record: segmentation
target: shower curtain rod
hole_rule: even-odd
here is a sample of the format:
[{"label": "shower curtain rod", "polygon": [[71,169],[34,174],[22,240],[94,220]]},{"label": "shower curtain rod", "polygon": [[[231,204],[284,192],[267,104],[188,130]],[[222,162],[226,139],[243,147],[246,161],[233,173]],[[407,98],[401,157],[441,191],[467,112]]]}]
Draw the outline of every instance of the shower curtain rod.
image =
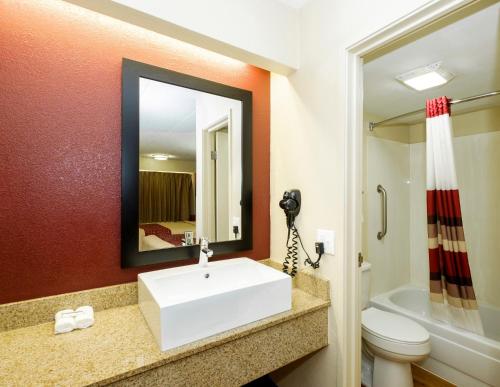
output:
[{"label": "shower curtain rod", "polygon": [[[378,126],[384,125],[386,123],[393,120],[413,115],[420,112],[423,112],[427,109],[423,108],[418,110],[406,113],[393,117],[377,122],[369,122],[369,130],[372,131]],[[478,95],[460,99],[450,101],[450,104],[458,104],[472,101],[480,99],[497,95],[500,95],[500,90],[490,92]]]}]

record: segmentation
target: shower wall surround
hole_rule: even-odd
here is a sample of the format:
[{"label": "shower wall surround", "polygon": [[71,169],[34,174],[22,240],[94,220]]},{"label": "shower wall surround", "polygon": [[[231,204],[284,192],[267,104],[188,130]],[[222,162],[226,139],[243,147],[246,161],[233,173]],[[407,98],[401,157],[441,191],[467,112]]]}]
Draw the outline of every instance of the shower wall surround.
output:
[{"label": "shower wall surround", "polygon": [[[408,258],[410,254],[410,211],[410,187],[408,183],[410,170],[409,145],[405,143],[367,136],[367,152],[369,160],[366,166],[367,188],[363,191],[369,215],[365,217],[366,226],[365,230],[368,249],[364,254],[367,260],[372,263],[372,277],[371,290],[373,295],[383,293],[402,285],[410,282],[410,263]],[[377,240],[377,234],[381,229],[381,198],[376,188],[379,183],[388,191],[388,230],[386,236],[381,240]]]},{"label": "shower wall surround", "polygon": [[[364,253],[367,260],[373,263],[372,272],[373,278],[372,295],[379,294],[408,282],[424,287],[428,286],[428,266],[426,221],[425,140],[424,124],[398,128],[403,131],[408,130],[411,143],[406,143],[404,135],[401,142],[379,137],[367,136],[366,186],[364,195],[366,199]],[[497,279],[500,272],[500,261],[498,257],[500,250],[500,207],[497,201],[500,196],[500,132],[500,107],[452,117],[455,132],[454,145],[464,224],[474,285],[479,302],[500,307],[500,283]],[[377,183],[384,185],[388,192],[388,234],[381,242],[375,238],[380,225],[380,198],[376,190]]]}]

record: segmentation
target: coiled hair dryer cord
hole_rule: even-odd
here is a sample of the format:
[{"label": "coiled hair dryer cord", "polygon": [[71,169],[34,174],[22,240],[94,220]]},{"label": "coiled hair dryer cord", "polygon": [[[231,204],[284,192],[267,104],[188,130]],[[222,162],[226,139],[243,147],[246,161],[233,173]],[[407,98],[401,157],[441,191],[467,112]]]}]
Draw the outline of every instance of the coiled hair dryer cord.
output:
[{"label": "coiled hair dryer cord", "polygon": [[[307,257],[306,262],[311,261],[310,257],[304,247],[299,233],[294,223],[292,223],[290,228],[288,228],[288,233],[286,245],[287,249],[287,254],[283,263],[283,272],[290,275],[293,279],[297,273],[298,265],[298,247],[299,241],[301,246]],[[289,243],[291,238],[291,244]],[[291,272],[290,269],[290,264],[291,266]]]},{"label": "coiled hair dryer cord", "polygon": [[[296,276],[298,265],[298,240],[297,242],[298,234],[297,229],[293,226],[288,229],[288,234],[286,244],[287,250],[287,254],[283,263],[283,272],[288,274],[292,277]],[[292,243],[290,245],[290,234],[293,234],[291,239]],[[290,264],[291,266],[291,272],[290,269]]]}]

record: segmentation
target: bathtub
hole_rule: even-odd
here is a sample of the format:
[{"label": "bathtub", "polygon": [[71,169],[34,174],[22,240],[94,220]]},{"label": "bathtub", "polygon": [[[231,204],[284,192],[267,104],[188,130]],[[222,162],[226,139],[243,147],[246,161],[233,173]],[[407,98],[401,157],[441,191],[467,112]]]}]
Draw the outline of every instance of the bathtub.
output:
[{"label": "bathtub", "polygon": [[431,339],[431,353],[429,358],[419,365],[461,387],[500,386],[500,308],[480,304],[480,312],[485,332],[485,337],[464,330],[436,320],[431,317],[428,290],[409,285],[407,285],[371,298],[371,306],[408,317],[422,325],[429,331]]}]

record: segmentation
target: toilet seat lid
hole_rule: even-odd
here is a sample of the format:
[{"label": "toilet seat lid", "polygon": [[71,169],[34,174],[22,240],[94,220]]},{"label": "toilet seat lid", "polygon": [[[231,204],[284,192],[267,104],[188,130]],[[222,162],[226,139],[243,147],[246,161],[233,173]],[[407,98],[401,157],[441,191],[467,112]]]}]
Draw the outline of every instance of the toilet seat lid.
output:
[{"label": "toilet seat lid", "polygon": [[411,319],[393,313],[387,312],[372,307],[362,311],[362,324],[363,328],[372,334],[384,340],[393,341],[410,344],[419,344],[427,342],[430,336],[427,330]]}]

